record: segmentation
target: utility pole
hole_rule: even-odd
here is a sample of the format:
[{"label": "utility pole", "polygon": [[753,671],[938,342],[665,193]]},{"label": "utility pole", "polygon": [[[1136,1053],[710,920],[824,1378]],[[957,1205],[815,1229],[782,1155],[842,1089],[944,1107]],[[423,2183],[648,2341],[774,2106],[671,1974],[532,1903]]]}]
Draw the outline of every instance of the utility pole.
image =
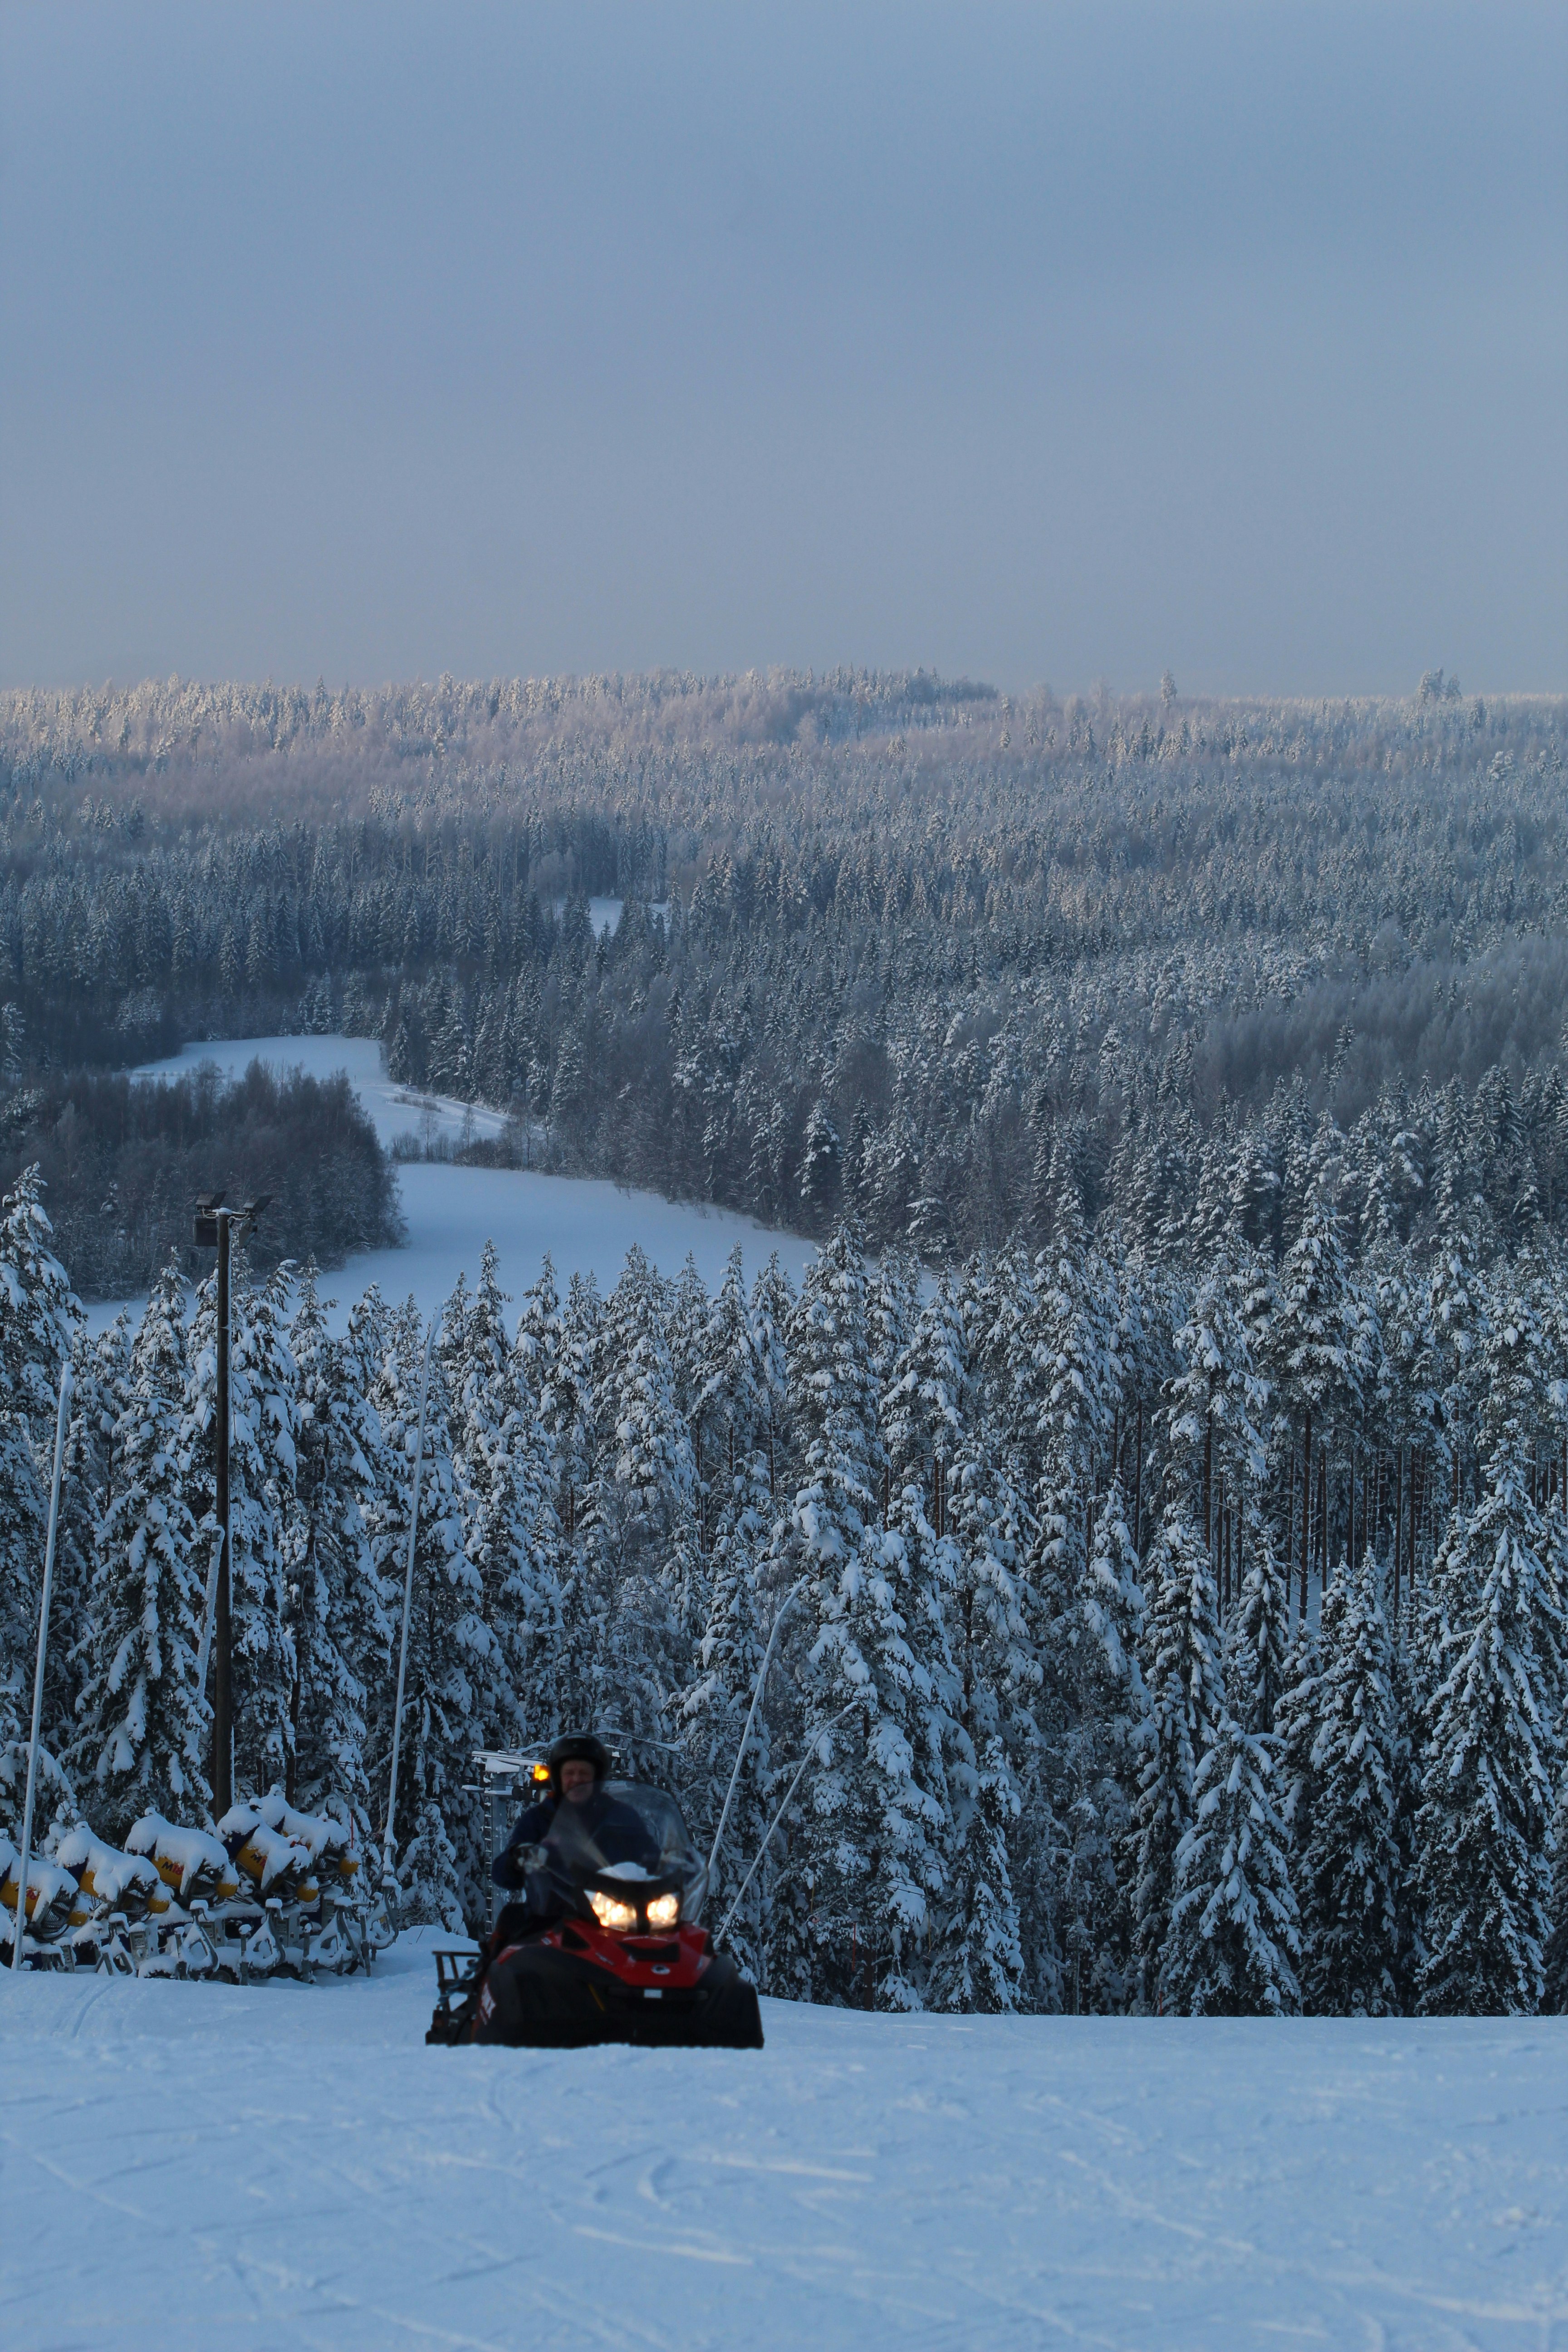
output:
[{"label": "utility pole", "polygon": [[221,1194],[199,1202],[193,1233],[196,1245],[216,1249],[216,1397],[215,1424],[215,1503],[220,1533],[215,1584],[207,1607],[214,1649],[212,1785],[216,1815],[220,1821],[234,1804],[230,1516],[230,1266],[232,1231],[237,1224],[242,1241],[272,1196],[266,1194],[240,1208],[221,1206]]}]

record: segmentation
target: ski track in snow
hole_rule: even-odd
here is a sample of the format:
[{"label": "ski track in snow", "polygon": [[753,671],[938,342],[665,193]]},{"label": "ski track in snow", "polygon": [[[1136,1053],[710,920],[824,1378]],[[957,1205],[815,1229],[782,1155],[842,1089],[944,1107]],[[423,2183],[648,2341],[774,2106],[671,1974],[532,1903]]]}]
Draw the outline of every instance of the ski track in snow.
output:
[{"label": "ski track in snow", "polygon": [[77,2352],[102,2346],[233,2352],[598,2347],[628,2352],[1077,2347],[1345,2347],[1345,2352],[1563,2352],[1568,2346],[1568,2038],[1556,2020],[1367,2024],[889,2018],[765,2002],[763,2053],[455,2052],[424,2047],[434,1976],[425,1931],[403,1939],[372,1980],[234,1988],[35,1977],[0,1982],[5,2086],[0,2126],[0,2339],[10,2352]]}]

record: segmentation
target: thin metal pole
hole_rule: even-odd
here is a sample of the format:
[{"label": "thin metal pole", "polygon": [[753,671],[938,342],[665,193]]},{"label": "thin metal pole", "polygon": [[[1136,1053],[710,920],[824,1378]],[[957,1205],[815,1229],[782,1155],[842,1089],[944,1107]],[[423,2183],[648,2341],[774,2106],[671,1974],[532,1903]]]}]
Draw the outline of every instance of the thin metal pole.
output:
[{"label": "thin metal pole", "polygon": [[772,1837],[813,1759],[817,1740],[864,1702],[857,1697],[814,1733],[799,1767],[759,1846],[758,1853],[712,1941],[720,1943],[727,1932],[742,1900],[763,1859]]},{"label": "thin metal pole", "polygon": [[40,1736],[48,1625],[63,1463],[63,1454],[72,1382],[68,1360],[62,1368],[57,1418],[57,1428],[41,1602],[29,1752],[19,1857],[17,1897],[11,1964],[14,1972],[21,1968],[26,1914],[26,1889]]},{"label": "thin metal pole", "polygon": [[753,1722],[763,1693],[775,1643],[785,1614],[802,1591],[805,1578],[797,1580],[778,1609],[759,1670],[755,1688],[709,1859],[708,1869],[711,1876],[727,1822]]},{"label": "thin metal pole", "polygon": [[205,1597],[203,1627],[196,1668],[196,1686],[198,1697],[205,1696],[212,1647],[221,1543],[212,1549]]},{"label": "thin metal pole", "polygon": [[216,1211],[217,1236],[216,1296],[217,1348],[215,1454],[216,1510],[220,1530],[215,1610],[215,1648],[213,1747],[213,1787],[216,1816],[221,1821],[233,1805],[232,1622],[231,1599],[230,1458],[230,1284],[231,1214],[221,1207]]},{"label": "thin metal pole", "polygon": [[425,1349],[419,1410],[416,1461],[413,1479],[399,1667],[396,1692],[384,1859],[389,1868],[394,1855],[394,1828],[398,1779],[401,1724],[403,1714],[417,1529],[417,1517],[424,1454],[424,1444],[431,1357],[437,1325],[432,1317]]}]

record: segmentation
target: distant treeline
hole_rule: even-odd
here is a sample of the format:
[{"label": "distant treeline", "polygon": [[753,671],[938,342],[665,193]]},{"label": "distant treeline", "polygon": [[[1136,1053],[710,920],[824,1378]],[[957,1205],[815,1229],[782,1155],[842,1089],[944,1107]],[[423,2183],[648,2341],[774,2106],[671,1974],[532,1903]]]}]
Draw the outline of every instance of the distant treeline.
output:
[{"label": "distant treeline", "polygon": [[58,1245],[66,1253],[78,1290],[86,1297],[114,1297],[151,1285],[174,1249],[188,1270],[202,1271],[211,1258],[192,1246],[193,1208],[198,1195],[222,1192],[230,1202],[273,1196],[250,1244],[252,1258],[266,1268],[287,1257],[336,1265],[350,1253],[395,1244],[404,1237],[395,1172],[344,1075],[322,1081],[298,1071],[280,1076],[258,1060],[242,1077],[226,1083],[213,1064],[174,1079],[132,1080],[124,1076],[80,1073],[20,1089],[0,1106],[0,1171],[6,1187],[35,1162],[44,1177]]},{"label": "distant treeline", "polygon": [[[0,697],[0,1022],[13,1085],[43,1069],[143,1059],[181,1038],[342,1030],[382,1038],[395,1078],[514,1110],[533,1161],[747,1210],[766,1223],[825,1234],[850,1208],[873,1248],[905,1240],[933,1262],[1048,1233],[1065,1187],[1091,1224],[1157,1255],[1202,1255],[1220,1204],[1235,1200],[1248,1235],[1282,1250],[1321,1121],[1346,1137],[1359,1195],[1408,1238],[1433,1231],[1433,1182],[1461,1135],[1496,1229],[1512,1245],[1568,1213],[1568,1123],[1560,1111],[1568,991],[1568,703],[1468,696],[1435,670],[1408,700],[1225,703],[1159,694],[1009,697],[963,681],[846,671],[713,680],[677,677],[438,684],[366,695],[183,684]],[[586,901],[599,893],[626,901],[619,929],[596,937]]]}]

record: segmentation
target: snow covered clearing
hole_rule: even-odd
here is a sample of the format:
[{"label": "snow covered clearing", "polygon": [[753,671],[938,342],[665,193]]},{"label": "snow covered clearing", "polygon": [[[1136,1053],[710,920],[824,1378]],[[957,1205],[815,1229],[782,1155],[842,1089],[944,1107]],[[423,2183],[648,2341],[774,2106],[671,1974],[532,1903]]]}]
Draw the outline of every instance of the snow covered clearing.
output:
[{"label": "snow covered clearing", "polygon": [[[572,1272],[594,1273],[605,1292],[613,1286],[634,1242],[663,1273],[673,1276],[691,1253],[710,1290],[718,1287],[730,1250],[740,1241],[751,1276],[774,1249],[796,1283],[815,1246],[799,1236],[768,1231],[744,1216],[618,1188],[607,1181],[428,1162],[407,1162],[397,1171],[409,1241],[405,1248],[357,1254],[322,1280],[323,1292],[339,1302],[330,1325],[341,1334],[351,1305],[373,1281],[395,1302],[413,1294],[425,1317],[439,1310],[463,1271],[472,1286],[487,1238],[496,1243],[503,1284],[517,1297],[549,1252],[563,1288]],[[457,1140],[470,1112],[478,1134],[498,1134],[505,1122],[500,1113],[411,1093],[385,1076],[376,1040],[332,1035],[266,1037],[194,1044],[136,1075],[161,1076],[187,1072],[205,1061],[214,1061],[226,1076],[239,1076],[253,1059],[325,1078],[344,1070],[386,1146],[401,1134],[428,1132]],[[100,1302],[88,1311],[92,1329],[106,1328],[123,1302]]]},{"label": "snow covered clearing", "polygon": [[766,2003],[763,2053],[451,2052],[423,2047],[433,1979],[426,1930],[399,1943],[374,1979],[250,1988],[37,1977],[0,1982],[6,2084],[0,2135],[0,2307],[14,2352],[107,2346],[382,2352],[387,2347],[601,2345],[658,2352],[738,2352],[738,2347],[1379,2347],[1382,2352],[1552,2352],[1568,2343],[1568,2040],[1554,2021],[1349,2024],[901,2018]]},{"label": "snow covered clearing", "polygon": [[[589,898],[586,902],[590,923],[595,936],[604,936],[618,929],[625,903],[621,897],[595,895]],[[648,902],[647,910],[650,919],[668,920],[670,901],[666,900]],[[552,910],[557,920],[563,915],[569,902],[565,897],[556,897],[552,902]]]},{"label": "snow covered clearing", "polygon": [[407,1163],[397,1171],[409,1240],[405,1248],[357,1255],[322,1279],[322,1290],[341,1302],[331,1328],[343,1328],[348,1306],[374,1280],[392,1302],[413,1294],[426,1317],[443,1306],[462,1270],[473,1286],[487,1237],[496,1244],[502,1283],[515,1300],[537,1273],[543,1254],[550,1252],[563,1290],[572,1272],[595,1273],[605,1294],[613,1287],[634,1242],[664,1275],[676,1275],[689,1252],[710,1292],[720,1286],[727,1256],[739,1240],[750,1279],[773,1251],[797,1285],[815,1245],[800,1237],[769,1232],[738,1214],[669,1202],[649,1193],[621,1191],[605,1181],[546,1176],[524,1171]]},{"label": "snow covered clearing", "polygon": [[174,1056],[144,1066],[133,1074],[139,1077],[170,1077],[187,1075],[205,1063],[214,1063],[226,1078],[238,1077],[257,1059],[281,1072],[298,1067],[321,1080],[343,1071],[374,1125],[381,1143],[389,1148],[399,1136],[428,1134],[458,1140],[466,1113],[471,1116],[474,1133],[489,1138],[500,1134],[506,1121],[501,1112],[416,1092],[386,1076],[381,1047],[376,1039],[332,1034],[309,1036],[286,1035],[192,1042]]}]

